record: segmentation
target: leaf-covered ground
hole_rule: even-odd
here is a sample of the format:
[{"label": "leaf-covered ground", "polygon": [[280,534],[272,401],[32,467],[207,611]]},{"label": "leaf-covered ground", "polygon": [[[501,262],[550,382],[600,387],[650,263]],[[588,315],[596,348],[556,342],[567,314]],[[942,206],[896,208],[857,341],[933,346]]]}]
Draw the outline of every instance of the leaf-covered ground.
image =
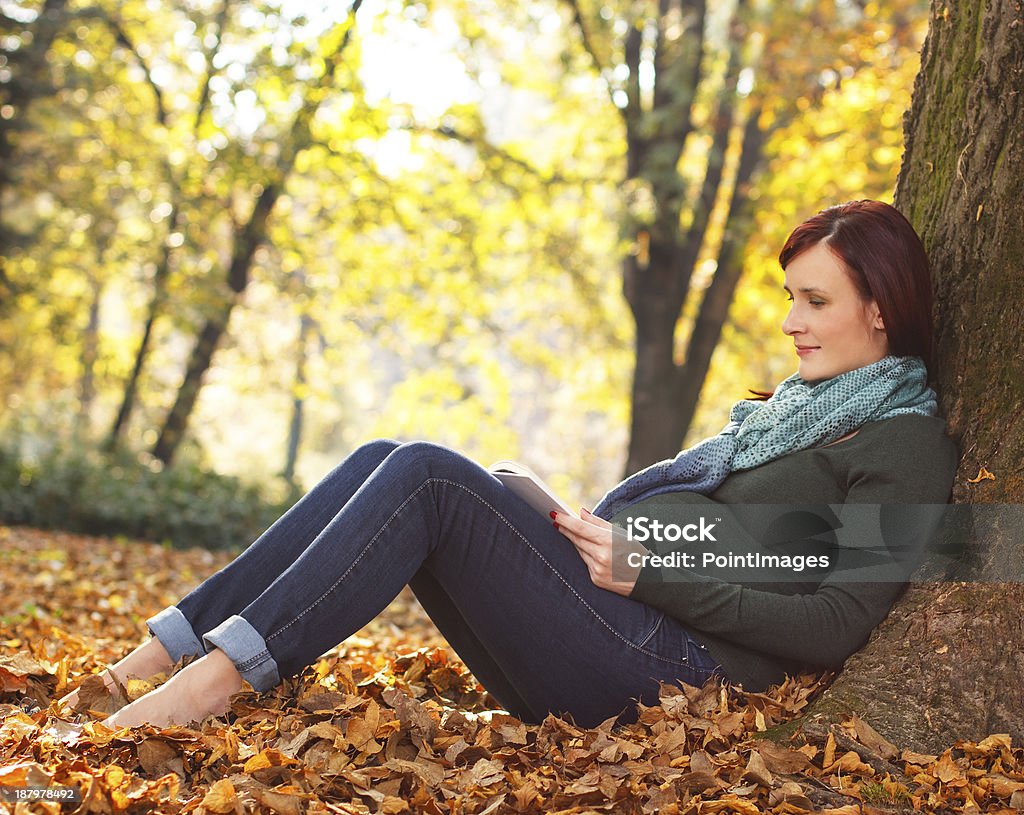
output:
[{"label": "leaf-covered ground", "polygon": [[[381,617],[303,673],[266,694],[238,693],[228,715],[203,721],[201,728],[107,730],[96,720],[77,727],[49,714],[49,703],[134,647],[145,634],[144,621],[228,561],[226,555],[33,530],[0,528],[0,788],[74,786],[83,792],[79,812],[118,813],[485,813],[760,813],[919,811],[1019,812],[1024,806],[1024,751],[1003,734],[975,743],[958,742],[940,755],[920,755],[889,744],[862,721],[850,721],[814,738],[800,731],[780,745],[758,734],[799,714],[821,687],[816,677],[801,677],[768,694],[742,694],[718,687],[663,687],[660,706],[644,708],[636,725],[583,729],[557,717],[529,726],[506,714],[485,714],[494,704],[432,627],[407,589]],[[57,803],[2,803],[0,811],[57,812],[74,809]],[[127,688],[133,698],[149,686],[138,681]],[[98,696],[94,708],[111,701]]]}]

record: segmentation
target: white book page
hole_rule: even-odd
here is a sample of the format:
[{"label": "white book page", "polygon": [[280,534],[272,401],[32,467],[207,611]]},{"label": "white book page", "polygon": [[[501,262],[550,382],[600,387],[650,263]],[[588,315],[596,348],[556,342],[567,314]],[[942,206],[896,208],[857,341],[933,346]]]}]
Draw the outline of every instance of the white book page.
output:
[{"label": "white book page", "polygon": [[552,510],[578,517],[553,491],[543,480],[527,467],[517,462],[507,461],[499,461],[489,468],[490,472],[512,491],[543,516],[549,517]]}]

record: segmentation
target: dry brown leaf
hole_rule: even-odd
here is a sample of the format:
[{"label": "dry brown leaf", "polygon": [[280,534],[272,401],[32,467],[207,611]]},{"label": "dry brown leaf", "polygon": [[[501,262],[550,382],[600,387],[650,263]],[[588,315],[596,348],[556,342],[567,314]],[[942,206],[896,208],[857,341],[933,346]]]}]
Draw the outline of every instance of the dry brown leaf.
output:
[{"label": "dry brown leaf", "polygon": [[752,750],[749,757],[747,765],[741,777],[766,787],[771,787],[774,782],[774,779],[765,762],[761,755],[756,750]]},{"label": "dry brown leaf", "polygon": [[927,767],[938,759],[936,755],[918,753],[905,749],[900,752],[900,759],[905,762],[922,767]]},{"label": "dry brown leaf", "polygon": [[1024,781],[1013,780],[1002,774],[991,774],[984,777],[988,787],[994,794],[1002,798],[1008,798],[1014,793],[1020,790],[1024,790]]},{"label": "dry brown leaf", "polygon": [[956,764],[951,757],[949,749],[942,754],[942,756],[928,768],[928,771],[941,782],[945,784],[966,784],[966,779],[963,769]]},{"label": "dry brown leaf", "polygon": [[811,762],[805,753],[787,748],[772,742],[761,740],[756,748],[768,769],[775,773],[789,774],[798,772],[809,766]]},{"label": "dry brown leaf", "polygon": [[836,742],[834,735],[830,732],[827,737],[824,749],[822,762],[823,768],[827,768],[833,764],[835,760]]},{"label": "dry brown leaf", "polygon": [[137,754],[139,762],[146,774],[152,776],[160,776],[172,772],[184,778],[185,773],[182,757],[177,750],[165,740],[157,738],[146,738],[137,746]]},{"label": "dry brown leaf", "polygon": [[443,782],[445,775],[444,767],[438,763],[420,759],[412,761],[395,758],[386,762],[383,766],[394,769],[401,772],[414,774],[430,787],[436,787]]},{"label": "dry brown leaf", "polygon": [[702,750],[696,750],[691,754],[689,764],[690,770],[694,772],[704,772],[712,774],[717,770],[716,765],[706,751]]},{"label": "dry brown leaf", "polygon": [[245,773],[250,773],[263,769],[275,767],[292,766],[296,766],[302,763],[294,758],[285,754],[279,750],[270,748],[266,748],[250,758],[245,762],[244,769]]},{"label": "dry brown leaf", "polygon": [[374,739],[376,728],[376,720],[372,723],[363,718],[354,718],[349,720],[345,733],[345,738],[350,745],[361,751],[368,752],[376,752],[380,751],[380,746]]},{"label": "dry brown leaf", "polygon": [[874,772],[872,768],[861,760],[860,756],[855,751],[848,751],[830,765],[823,768],[822,772],[828,774],[840,772],[848,774],[855,774],[869,776],[873,775]]},{"label": "dry brown leaf", "polygon": [[676,783],[681,789],[698,792],[716,791],[728,788],[729,785],[711,773],[704,771],[697,771],[683,774],[677,779]]},{"label": "dry brown leaf", "polygon": [[481,758],[468,770],[462,774],[462,782],[464,786],[472,785],[480,787],[487,787],[504,779],[504,765],[500,761]]},{"label": "dry brown leaf", "polygon": [[891,760],[900,754],[898,748],[882,736],[864,720],[854,714],[849,720],[856,736],[857,740],[879,754],[887,760]]},{"label": "dry brown leaf", "polygon": [[28,685],[29,678],[34,676],[43,677],[49,677],[54,676],[56,670],[43,664],[36,658],[23,652],[10,655],[0,655],[0,692],[24,692]]},{"label": "dry brown leaf", "polygon": [[382,692],[383,700],[395,710],[403,727],[411,730],[422,739],[429,742],[436,736],[438,728],[438,722],[431,716],[422,703],[399,690],[394,688],[389,688]]},{"label": "dry brown leaf", "polygon": [[203,798],[202,805],[208,811],[214,813],[226,813],[240,811],[240,803],[234,786],[228,779],[221,779],[214,782]]},{"label": "dry brown leaf", "polygon": [[284,792],[279,789],[264,789],[254,793],[256,801],[275,815],[303,815],[306,811],[306,802],[307,796],[297,792]]},{"label": "dry brown leaf", "polygon": [[518,787],[513,790],[513,796],[515,800],[515,809],[521,812],[527,810],[536,801],[541,797],[538,789],[534,784],[532,780],[527,780],[524,784]]},{"label": "dry brown leaf", "polygon": [[813,808],[813,804],[806,796],[802,787],[794,781],[786,781],[770,792],[768,802],[770,807],[776,807],[782,804],[788,805],[784,810],[785,812],[808,811]]},{"label": "dry brown leaf", "polygon": [[1010,734],[1002,733],[1004,734],[991,734],[977,744],[976,749],[981,752],[989,752],[998,751],[1003,749],[1008,750],[1012,749],[1012,739]]}]

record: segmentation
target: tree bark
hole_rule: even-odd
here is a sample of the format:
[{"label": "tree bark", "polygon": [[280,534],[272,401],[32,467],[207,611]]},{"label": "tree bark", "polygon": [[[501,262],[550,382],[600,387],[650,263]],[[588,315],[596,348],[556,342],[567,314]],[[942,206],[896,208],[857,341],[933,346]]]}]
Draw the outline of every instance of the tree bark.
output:
[{"label": "tree bark", "polygon": [[[679,229],[685,189],[676,167],[692,125],[691,107],[703,75],[705,4],[683,2],[680,17],[688,24],[688,31],[673,47],[659,41],[655,56],[657,75],[651,110],[644,110],[638,81],[630,85],[625,116],[627,147],[627,184],[648,189],[655,205],[652,221],[639,220],[631,226],[638,250],[623,261],[623,292],[633,314],[635,326],[635,366],[631,398],[631,430],[624,474],[632,473],[679,450],[687,428],[680,420],[679,401],[685,385],[685,366],[675,363],[675,333],[723,177],[725,157],[735,117],[735,96],[745,34],[739,19],[745,3],[739,2],[731,30],[729,62],[712,127],[712,143],[702,184],[689,207],[693,219],[685,234]],[[625,48],[631,79],[639,77],[640,30],[637,26]],[[668,23],[662,18],[659,30]]]},{"label": "tree bark", "polygon": [[[1020,346],[1024,322],[1019,305],[1024,299],[1024,111],[1024,17],[1020,0],[932,2],[931,22],[905,126],[905,152],[896,190],[896,204],[921,234],[933,265],[938,330],[933,378],[950,435],[959,443],[962,457],[953,492],[955,503],[970,504],[977,519],[989,518],[978,505],[998,503],[1004,520],[1021,515],[1005,505],[1024,503],[1024,355]],[[1021,523],[1016,524],[978,522],[957,582],[913,583],[865,648],[851,658],[835,683],[809,714],[811,720],[836,720],[848,711],[856,712],[897,745],[935,753],[959,738],[976,740],[995,732],[1010,733],[1019,744],[1024,735],[1024,657],[1024,591],[1020,545]],[[995,476],[971,484],[983,468]]]}]

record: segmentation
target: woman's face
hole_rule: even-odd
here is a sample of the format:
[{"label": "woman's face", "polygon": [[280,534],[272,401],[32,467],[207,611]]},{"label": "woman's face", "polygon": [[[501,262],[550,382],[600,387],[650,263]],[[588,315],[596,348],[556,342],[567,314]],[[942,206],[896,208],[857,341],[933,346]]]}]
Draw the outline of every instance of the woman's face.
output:
[{"label": "woman's face", "polygon": [[823,380],[878,361],[888,353],[888,342],[876,301],[863,299],[838,258],[832,254],[822,241],[790,261],[785,271],[785,288],[793,302],[781,329],[794,340],[799,358],[798,374],[806,381]]}]

